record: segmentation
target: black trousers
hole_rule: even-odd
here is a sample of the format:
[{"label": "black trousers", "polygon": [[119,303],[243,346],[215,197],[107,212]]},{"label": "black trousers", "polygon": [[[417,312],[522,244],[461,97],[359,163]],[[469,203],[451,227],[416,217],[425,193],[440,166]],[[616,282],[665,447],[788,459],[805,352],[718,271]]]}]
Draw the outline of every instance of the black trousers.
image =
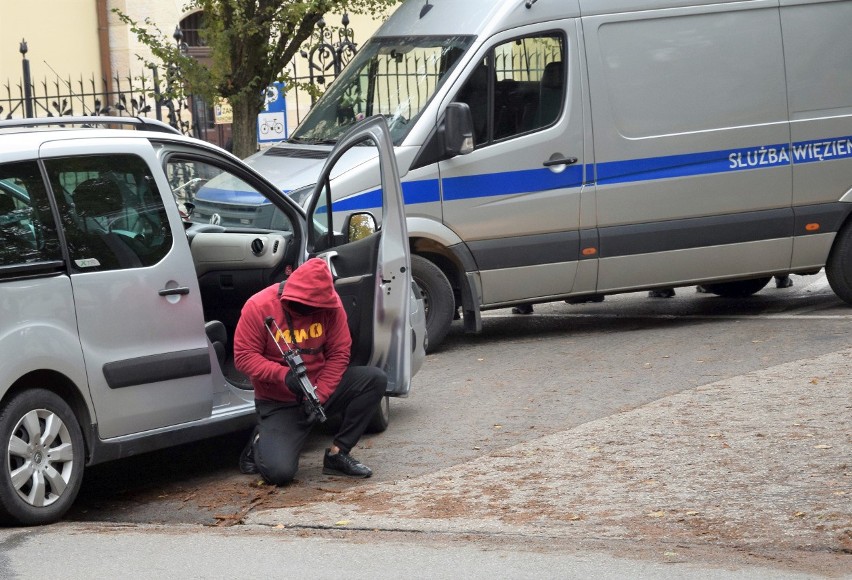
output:
[{"label": "black trousers", "polygon": [[[254,447],[254,460],[261,475],[267,482],[277,485],[283,485],[293,480],[297,471],[300,454],[313,425],[307,421],[301,405],[261,400],[255,400],[258,425],[257,431],[260,436]],[[350,367],[345,372],[339,384],[323,407],[328,416],[340,414],[342,418],[333,442],[342,451],[348,453],[355,446],[367,427],[386,391],[387,378],[383,370],[373,367]]]}]

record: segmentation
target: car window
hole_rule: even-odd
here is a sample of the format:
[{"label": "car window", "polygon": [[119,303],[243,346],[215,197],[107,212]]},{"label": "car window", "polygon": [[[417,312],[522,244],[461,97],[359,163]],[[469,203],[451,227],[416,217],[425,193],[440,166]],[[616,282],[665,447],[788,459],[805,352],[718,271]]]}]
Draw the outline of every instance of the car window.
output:
[{"label": "car window", "polygon": [[110,270],[150,266],[159,262],[172,248],[172,237],[162,199],[153,177],[145,161],[135,155],[89,155],[50,159],[44,162],[58,205],[72,264],[77,271]]},{"label": "car window", "polygon": [[549,126],[558,119],[564,98],[565,88],[564,39],[558,32],[514,39],[496,46],[480,63],[460,90],[454,101],[467,103],[471,109],[477,147]]},{"label": "car window", "polygon": [[33,161],[0,165],[0,266],[6,266],[62,259],[57,232],[47,195],[37,163]]},{"label": "car window", "polygon": [[[254,186],[241,177],[219,166],[205,161],[174,156],[167,162],[167,173],[174,197],[179,209],[188,220],[195,223],[220,225],[224,227],[237,227],[267,229],[283,231],[294,231],[290,218],[285,213],[268,201],[265,195]],[[187,203],[191,203],[195,208],[191,213],[187,210]]]}]

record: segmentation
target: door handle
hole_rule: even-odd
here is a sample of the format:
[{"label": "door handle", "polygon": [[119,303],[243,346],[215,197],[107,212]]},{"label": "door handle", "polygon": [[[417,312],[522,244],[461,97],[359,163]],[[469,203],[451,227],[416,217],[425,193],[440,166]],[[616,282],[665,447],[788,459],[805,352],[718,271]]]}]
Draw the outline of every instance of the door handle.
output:
[{"label": "door handle", "polygon": [[161,289],[157,292],[161,296],[182,295],[186,295],[190,293],[190,289],[187,287],[174,287],[176,288]]},{"label": "door handle", "polygon": [[543,167],[550,167],[560,165],[571,165],[577,163],[578,159],[575,157],[568,157],[566,158],[561,158],[551,159],[543,162]]}]

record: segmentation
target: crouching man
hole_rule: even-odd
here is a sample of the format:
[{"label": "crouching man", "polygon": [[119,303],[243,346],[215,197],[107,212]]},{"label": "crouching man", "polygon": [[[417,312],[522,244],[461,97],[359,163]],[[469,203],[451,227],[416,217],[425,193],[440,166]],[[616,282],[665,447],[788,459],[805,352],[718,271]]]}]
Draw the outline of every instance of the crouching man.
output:
[{"label": "crouching man", "polygon": [[[269,484],[282,485],[291,482],[297,471],[300,454],[313,425],[313,417],[306,413],[299,396],[298,380],[283,360],[272,336],[278,339],[285,351],[284,341],[301,353],[308,376],[327,415],[341,414],[340,426],[324,456],[323,473],[365,478],[372,476],[372,471],[349,454],[364,432],[386,391],[387,378],[383,370],[373,367],[349,367],[351,340],[345,311],[335,290],[329,269],[323,260],[312,258],[297,268],[285,283],[272,285],[252,296],[243,307],[234,338],[234,357],[236,368],[249,377],[254,388],[257,425],[240,458],[239,466],[242,473],[259,473]],[[278,324],[270,324],[272,335],[267,328],[269,316]]]}]

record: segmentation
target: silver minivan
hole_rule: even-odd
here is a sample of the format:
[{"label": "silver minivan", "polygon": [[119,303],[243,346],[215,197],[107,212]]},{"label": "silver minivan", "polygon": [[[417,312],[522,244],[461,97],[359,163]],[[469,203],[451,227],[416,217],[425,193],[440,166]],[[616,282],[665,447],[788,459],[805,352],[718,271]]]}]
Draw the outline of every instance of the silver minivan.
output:
[{"label": "silver minivan", "polygon": [[[289,139],[247,160],[283,190],[298,198],[309,191],[331,146],[347,128],[365,115],[386,115],[402,177],[414,277],[426,296],[430,346],[439,345],[459,309],[467,332],[479,331],[481,310],[550,301],[594,299],[618,292],[701,284],[721,296],[740,297],[757,292],[776,274],[827,272],[833,290],[852,303],[852,227],[848,226],[852,193],[852,1],[843,0],[407,0],[359,51]],[[340,215],[376,206],[379,190],[369,178],[370,155],[363,151],[346,170],[347,188],[340,188],[333,207]],[[228,200],[212,191],[196,200],[196,220],[268,221],[271,208],[258,199]]]},{"label": "silver minivan", "polygon": [[[121,118],[0,121],[0,462],[0,522],[29,525],[56,521],[70,507],[80,487],[84,466],[245,428],[254,422],[253,394],[249,381],[234,368],[230,341],[245,299],[282,278],[310,256],[327,260],[348,315],[353,342],[352,362],[383,367],[389,375],[388,396],[405,396],[425,354],[425,310],[413,284],[400,185],[388,129],[384,119],[375,116],[352,128],[328,156],[318,186],[306,202],[307,212],[239,160],[212,145],[173,134],[170,127],[156,122]],[[186,196],[209,185],[262,196],[279,211],[276,227],[200,225],[185,220],[192,207]],[[377,215],[356,211],[340,223],[328,209],[339,181],[333,176],[336,165],[368,148],[379,158],[373,178],[381,182],[382,202]],[[389,425],[387,396],[374,415],[370,429],[381,432]],[[92,128],[92,124],[134,124],[137,130]],[[48,123],[79,126],[75,128],[47,128]]]}]

